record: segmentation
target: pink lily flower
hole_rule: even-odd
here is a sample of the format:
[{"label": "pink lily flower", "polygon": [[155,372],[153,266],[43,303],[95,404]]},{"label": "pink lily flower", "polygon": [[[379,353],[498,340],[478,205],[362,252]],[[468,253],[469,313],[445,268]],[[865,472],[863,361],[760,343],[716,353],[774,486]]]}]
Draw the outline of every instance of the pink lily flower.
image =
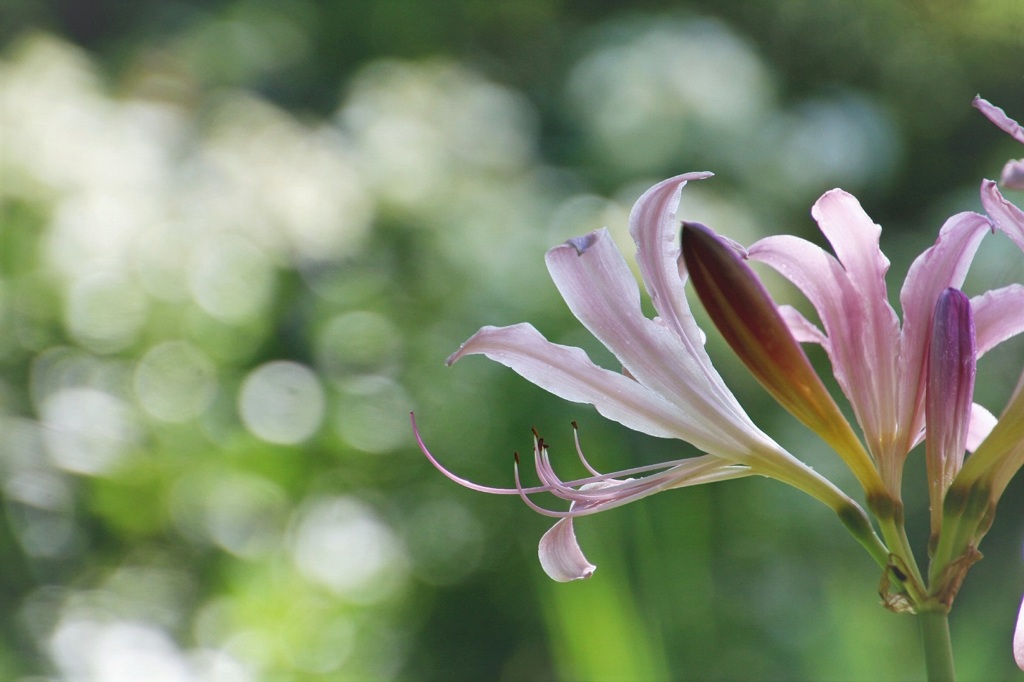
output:
[{"label": "pink lily flower", "polygon": [[[960,287],[983,236],[995,225],[1024,249],[1024,214],[1003,198],[990,180],[982,183],[982,201],[993,220],[969,211],[952,216],[943,226],[936,242],[913,262],[901,291],[902,324],[889,302],[885,279],[889,264],[879,247],[881,228],[870,219],[854,197],[838,189],[827,192],[815,203],[811,213],[835,250],[835,256],[808,241],[792,236],[773,236],[761,240],[748,249],[749,259],[767,263],[798,287],[812,303],[823,325],[820,329],[789,305],[780,308],[794,336],[801,341],[821,344],[829,356],[836,379],[851,404],[869,450],[892,498],[899,500],[903,465],[907,453],[924,438],[927,352],[935,304],[944,289]],[[977,333],[977,357],[1024,329],[1024,286],[1013,284],[970,299]],[[969,412],[967,447],[973,450],[990,430],[996,419],[981,406],[973,404]]]},{"label": "pink lily flower", "polygon": [[[1002,109],[994,105],[977,95],[973,101],[973,106],[981,111],[991,121],[1001,129],[1008,133],[1018,141],[1024,144],[1024,129],[1014,120],[1008,117]],[[1004,166],[1001,177],[1001,182],[1005,187],[1017,189],[1024,189],[1024,159],[1010,161]]]},{"label": "pink lily flower", "polygon": [[[566,400],[591,404],[604,416],[637,431],[657,437],[683,439],[708,454],[702,456],[604,475],[589,467],[577,445],[578,455],[593,476],[565,483],[553,473],[543,441],[535,437],[535,464],[542,486],[524,489],[518,481],[515,489],[488,488],[464,480],[443,468],[419,441],[426,456],[449,478],[471,489],[500,494],[520,493],[536,511],[561,518],[540,542],[541,565],[553,579],[563,581],[588,577],[595,570],[579,549],[572,526],[572,518],[614,507],[662,490],[752,474],[768,476],[790,484],[830,506],[883,565],[886,554],[859,506],[832,484],[781,447],[751,421],[711,363],[704,347],[704,335],[695,322],[683,290],[687,276],[680,255],[676,214],[681,188],[689,181],[707,178],[712,174],[700,171],[671,178],[652,187],[637,201],[630,215],[630,232],[636,244],[639,270],[659,317],[651,319],[643,315],[637,282],[606,229],[598,230],[555,247],[545,255],[553,281],[574,315],[614,354],[624,369],[621,373],[596,366],[581,349],[550,343],[531,324],[481,328],[448,359],[447,364],[476,353],[506,365],[533,383]],[[568,512],[551,512],[531,503],[529,496],[544,491],[571,502]],[[631,476],[658,471],[635,480]]]},{"label": "pink lily flower", "polygon": [[[704,226],[684,223],[683,248],[701,301],[731,347],[776,400],[842,454],[863,484],[895,563],[888,567],[905,585],[891,592],[886,572],[881,592],[891,610],[948,609],[971,565],[981,557],[976,548],[992,522],[997,502],[1013,475],[1024,465],[1024,377],[999,420],[972,403],[976,362],[980,353],[1024,329],[1024,287],[1016,283],[970,300],[950,284],[959,285],[990,220],[975,214],[959,214],[946,223],[936,244],[915,261],[903,289],[904,322],[902,330],[885,294],[884,275],[888,265],[877,246],[880,228],[869,221],[854,198],[835,189],[816,204],[814,214],[840,258],[794,237],[771,237],[752,246],[747,255],[773,265],[806,293],[816,307],[826,331],[822,332],[791,308],[776,309],[754,273]],[[853,405],[889,491],[879,496],[843,429],[838,430],[816,381],[778,370],[780,365],[795,366],[794,336],[825,346],[840,384]],[[918,571],[903,529],[900,478],[906,452],[924,437],[933,530],[928,554],[933,555],[927,585]],[[1019,209],[1003,199],[988,181],[982,186],[983,200],[993,215],[992,222],[1024,248]],[[1015,660],[1024,668],[1024,604],[1014,637]],[[913,429],[900,432],[900,414],[909,415]],[[964,451],[977,447],[965,467]]]},{"label": "pink lily flower", "polygon": [[[650,320],[642,311],[638,285],[606,230],[598,230],[551,249],[545,258],[553,281],[573,313],[621,362],[621,373],[596,366],[581,349],[551,343],[529,324],[482,328],[448,358],[448,364],[476,353],[506,365],[533,383],[569,401],[593,404],[600,414],[648,435],[686,440],[707,454],[605,474],[588,464],[576,435],[576,454],[590,476],[568,481],[555,474],[545,442],[534,432],[534,465],[540,486],[523,486],[516,453],[513,488],[492,488],[466,480],[445,469],[426,448],[413,421],[417,441],[428,460],[451,480],[476,491],[518,495],[533,511],[559,519],[539,543],[540,565],[559,582],[589,577],[596,570],[579,549],[572,521],[665,490],[756,474],[781,480],[827,504],[884,570],[878,591],[888,609],[920,614],[929,674],[945,680],[953,674],[946,615],[970,565],[982,557],[976,548],[991,525],[1000,496],[1024,462],[1024,374],[999,419],[972,400],[977,360],[988,350],[1024,330],[1024,284],[1009,284],[970,299],[958,290],[986,232],[1000,230],[1024,251],[1024,211],[1005,199],[994,181],[982,181],[981,202],[987,215],[964,211],[946,220],[935,243],[913,262],[900,293],[902,321],[889,302],[885,278],[889,263],[880,249],[880,231],[854,197],[836,188],[817,200],[811,212],[835,254],[793,236],[768,237],[746,250],[697,223],[685,223],[678,243],[676,211],[682,186],[711,173],[689,173],[656,184],[638,200],[629,218],[641,276],[658,316]],[[684,286],[690,275],[701,301],[724,338],[770,394],[842,456],[864,489],[886,544],[879,540],[862,509],[843,492],[786,451],[753,424],[712,365],[686,299]],[[924,440],[932,525],[927,577],[919,569],[905,531],[901,487],[904,462],[911,449]],[[789,306],[777,307],[746,260],[767,263],[801,290],[817,311],[820,327]],[[811,366],[800,343],[817,343],[824,348],[863,433],[863,444]],[[1024,131],[1000,109],[977,97],[974,105],[1001,128],[1024,143]],[[1024,188],[1024,160],[1006,165],[1003,185]],[[1015,661],[1024,670],[1024,602],[1013,639]],[[541,492],[569,502],[568,510],[549,510],[533,500]]]},{"label": "pink lily flower", "polygon": [[[891,501],[899,503],[903,464],[908,452],[924,438],[930,486],[932,538],[928,598],[949,607],[970,565],[980,557],[976,547],[992,523],[995,506],[1011,478],[1024,464],[1024,378],[999,420],[972,400],[975,363],[989,349],[1024,330],[1024,286],[1015,283],[969,299],[958,291],[983,235],[996,227],[1024,251],[1024,212],[1004,198],[993,181],[983,181],[980,198],[988,216],[962,212],[946,221],[935,244],[914,261],[901,292],[902,324],[889,303],[884,278],[889,265],[879,247],[880,227],[873,223],[853,197],[840,190],[827,192],[811,211],[835,251],[835,256],[804,240],[786,236],[770,237],[751,246],[747,257],[767,263],[803,291],[817,311],[822,327],[817,327],[789,306],[780,310],[795,338],[821,344],[829,356],[838,382],[851,403]],[[708,308],[719,327],[740,329],[729,342],[770,391],[779,384],[764,374],[765,360],[743,343],[745,330],[759,328],[751,320],[732,321]],[[1000,109],[977,97],[973,104],[1002,129],[1024,143],[1024,131]],[[1024,189],[1024,160],[1011,162],[1003,169],[1002,184]],[[1013,635],[1015,661],[1024,670],[1024,603]],[[975,454],[964,464],[964,449]]]}]

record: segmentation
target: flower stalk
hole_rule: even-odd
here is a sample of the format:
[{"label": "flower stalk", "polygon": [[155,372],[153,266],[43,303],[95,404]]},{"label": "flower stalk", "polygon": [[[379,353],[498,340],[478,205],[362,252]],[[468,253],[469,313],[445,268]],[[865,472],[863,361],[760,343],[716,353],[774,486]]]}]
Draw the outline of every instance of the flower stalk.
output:
[{"label": "flower stalk", "polygon": [[948,610],[938,609],[927,609],[918,614],[918,618],[922,639],[927,677],[930,682],[955,682],[955,673],[951,639],[948,621]]}]

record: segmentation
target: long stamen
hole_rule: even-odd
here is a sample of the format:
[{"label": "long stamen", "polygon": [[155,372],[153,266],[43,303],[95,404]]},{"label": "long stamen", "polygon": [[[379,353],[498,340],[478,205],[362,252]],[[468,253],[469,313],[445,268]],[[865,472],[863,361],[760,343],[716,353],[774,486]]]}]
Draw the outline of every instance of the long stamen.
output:
[{"label": "long stamen", "polygon": [[[596,475],[592,477],[567,482],[560,479],[553,469],[544,439],[535,439],[535,455],[538,476],[551,494],[566,500],[583,504],[596,504],[623,496],[623,490],[650,486],[654,487],[662,485],[665,478],[672,478],[670,471],[678,467],[682,461],[665,463],[606,474],[602,474],[585,462],[586,468]],[[659,471],[659,473],[638,481],[630,480],[618,480],[631,474],[645,471]],[[577,453],[583,459],[581,450],[577,440]],[[608,482],[607,486],[598,487],[593,485]]]},{"label": "long stamen", "polygon": [[[554,518],[567,518],[588,515],[625,504],[634,500],[670,486],[673,477],[667,475],[674,467],[645,479],[626,481],[616,481],[603,488],[594,488],[587,490],[578,490],[558,479],[550,465],[546,446],[541,438],[535,436],[535,458],[538,468],[538,475],[549,484],[545,491],[567,500],[573,503],[568,511],[551,510],[540,506],[529,498],[530,491],[522,487],[519,472],[519,454],[515,453],[514,477],[516,482],[516,490],[525,504],[537,513]],[[591,483],[615,481],[607,475],[599,475],[592,478]]]},{"label": "long stamen", "polygon": [[[651,472],[667,470],[685,463],[688,459],[682,459],[635,467],[606,474],[602,474],[591,467],[586,467],[595,475],[587,477],[565,481],[556,478],[562,487],[576,487],[592,483],[597,483],[617,478],[628,477]],[[513,495],[518,494],[518,490],[514,488],[500,488],[480,485],[459,476],[443,466],[430,452],[423,441],[418,429],[414,414],[410,413],[414,436],[421,451],[431,464],[446,477],[462,486],[476,491],[494,494]],[[522,487],[529,494],[551,492],[548,486]]]},{"label": "long stamen", "polygon": [[[542,507],[530,499],[528,490],[521,487],[516,488],[523,502],[532,510],[542,515],[555,518],[572,518],[589,515],[625,504],[657,491],[663,482],[644,481],[641,489],[624,496],[619,490],[618,497],[603,501],[592,502],[586,499],[588,493],[583,493],[583,498],[578,501],[574,501],[569,510],[565,511],[552,510]],[[521,483],[518,471],[518,453],[516,457],[515,478],[518,486]]]},{"label": "long stamen", "polygon": [[569,515],[574,517],[590,515],[628,504],[639,499],[672,487],[670,477],[658,476],[631,482],[618,488],[614,491],[610,491],[600,499],[595,501],[578,503],[576,507],[571,509]]},{"label": "long stamen", "polygon": [[[750,472],[746,466],[722,467],[719,461],[709,459],[700,463],[691,458],[641,466],[606,474],[602,474],[587,463],[576,438],[577,452],[587,469],[595,475],[568,481],[561,480],[552,467],[546,444],[535,431],[535,468],[543,485],[528,487],[522,485],[519,469],[520,461],[518,453],[514,453],[514,470],[515,488],[499,488],[480,485],[456,475],[444,467],[428,450],[418,430],[414,414],[410,413],[414,434],[421,451],[431,464],[449,479],[471,490],[493,494],[518,495],[528,507],[539,514],[555,518],[583,516],[623,505],[662,490],[743,476]],[[528,496],[545,492],[572,503],[568,511],[551,510],[537,504]],[[650,474],[636,479],[630,477],[641,474]]]},{"label": "long stamen", "polygon": [[546,516],[556,518],[564,518],[573,516],[572,511],[557,511],[547,509],[538,505],[528,496],[529,490],[521,486],[521,481],[519,473],[519,469],[520,459],[517,451],[514,455],[514,478],[516,485],[514,492],[518,494],[523,502],[531,509],[537,513]]},{"label": "long stamen", "polygon": [[602,475],[596,469],[591,466],[583,454],[579,439],[578,424],[574,419],[571,423],[573,430],[575,447],[578,456],[581,462],[586,469],[596,476]]},{"label": "long stamen", "polygon": [[[745,467],[717,468],[716,463],[709,463],[686,472],[680,471],[685,465],[677,465],[667,470],[643,479],[620,481],[605,478],[605,481],[613,481],[606,486],[577,490],[563,485],[548,491],[571,502],[572,506],[569,511],[561,512],[540,507],[527,498],[525,490],[521,496],[531,508],[545,515],[560,518],[586,516],[627,504],[660,491],[683,485],[716,481],[747,475],[750,471]],[[704,469],[714,469],[702,476]]]},{"label": "long stamen", "polygon": [[[410,412],[413,432],[421,451],[431,464],[446,477],[464,487],[475,491],[493,494],[508,495],[514,495],[519,494],[519,489],[507,488],[499,488],[480,485],[458,476],[446,468],[430,453],[422,439],[417,426],[414,413]],[[528,494],[547,492],[547,487],[533,487],[524,489]]]}]

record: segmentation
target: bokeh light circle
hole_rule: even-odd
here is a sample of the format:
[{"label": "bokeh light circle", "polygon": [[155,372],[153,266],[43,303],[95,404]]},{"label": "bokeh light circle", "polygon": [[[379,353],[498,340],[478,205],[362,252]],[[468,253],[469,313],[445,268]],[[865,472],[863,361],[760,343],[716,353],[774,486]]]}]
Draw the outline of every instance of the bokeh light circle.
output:
[{"label": "bokeh light circle", "polygon": [[145,320],[147,308],[147,298],[130,279],[115,274],[103,273],[84,277],[76,280],[69,289],[65,313],[65,322],[71,335],[83,346],[98,353],[107,353],[122,350],[135,340]]},{"label": "bokeh light circle", "polygon": [[209,405],[216,393],[215,366],[205,353],[189,342],[181,341],[169,341],[158,345],[147,352],[137,365],[133,378],[134,389],[141,407],[150,415],[160,420],[175,423],[185,422],[202,414]]},{"label": "bokeh light circle", "polygon": [[336,594],[356,603],[372,603],[387,598],[402,584],[407,571],[407,562],[404,549],[394,531],[365,503],[347,496],[312,501],[300,515],[294,530],[292,541],[292,557],[299,571],[309,579],[326,587]]},{"label": "bokeh light circle", "polygon": [[317,431],[323,418],[325,407],[325,394],[314,373],[304,365],[290,361],[272,361],[253,370],[243,382],[239,397],[239,411],[246,428],[255,436],[270,443],[291,445],[305,441]]},{"label": "bokeh light circle", "polygon": [[97,475],[106,473],[122,462],[132,442],[138,438],[137,428],[132,411],[124,401],[105,391],[86,387],[72,387],[58,391],[46,399],[41,410],[45,426],[44,437],[52,460],[58,467],[77,473]]},{"label": "bokeh light circle", "polygon": [[325,324],[317,339],[317,362],[321,369],[332,379],[341,380],[354,376],[377,373],[386,374],[394,370],[398,354],[401,335],[395,324],[385,316],[372,311],[355,311],[338,315]]}]

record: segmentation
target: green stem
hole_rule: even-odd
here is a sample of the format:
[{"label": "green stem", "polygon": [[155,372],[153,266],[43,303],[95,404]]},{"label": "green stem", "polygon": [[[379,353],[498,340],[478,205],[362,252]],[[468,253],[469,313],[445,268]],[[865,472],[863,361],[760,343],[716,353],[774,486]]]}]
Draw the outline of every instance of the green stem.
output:
[{"label": "green stem", "polygon": [[903,526],[899,524],[891,517],[878,517],[879,525],[882,536],[891,553],[902,560],[903,564],[901,568],[907,570],[908,574],[905,580],[900,581],[910,602],[916,607],[927,600],[927,594],[924,581],[910,546]]},{"label": "green stem", "polygon": [[851,502],[835,510],[841,521],[857,541],[863,546],[882,569],[886,569],[889,561],[889,550],[878,537],[866,515],[858,504]]},{"label": "green stem", "polygon": [[955,674],[950,634],[948,624],[948,612],[944,610],[923,610],[918,614],[921,630],[928,682],[955,682]]}]

